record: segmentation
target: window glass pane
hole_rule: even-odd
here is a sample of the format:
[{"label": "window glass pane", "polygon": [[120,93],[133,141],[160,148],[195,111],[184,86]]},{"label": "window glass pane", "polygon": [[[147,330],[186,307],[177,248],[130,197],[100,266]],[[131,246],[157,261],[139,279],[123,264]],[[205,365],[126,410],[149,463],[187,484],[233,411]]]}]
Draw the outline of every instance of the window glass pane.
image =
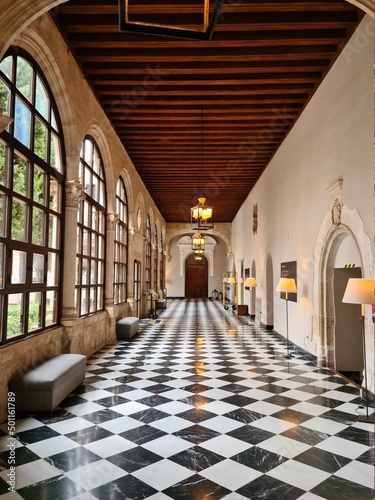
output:
[{"label": "window glass pane", "polygon": [[0,108],[2,109],[2,113],[7,116],[10,116],[10,90],[9,88],[1,78],[0,79]]},{"label": "window glass pane", "polygon": [[61,211],[61,185],[57,183],[55,179],[52,177],[50,177],[49,192],[49,208],[55,211],[60,213]]},{"label": "window glass pane", "polygon": [[32,283],[43,283],[44,281],[44,263],[45,259],[44,255],[40,254],[35,254],[34,252],[33,257],[33,262],[32,279]]},{"label": "window glass pane", "polygon": [[100,216],[97,210],[93,205],[92,207],[91,225],[91,229],[94,231],[98,231],[98,227]]},{"label": "window glass pane", "polygon": [[52,126],[55,130],[58,130],[58,128],[56,119],[55,114],[53,110],[51,110],[51,122],[50,122]]},{"label": "window glass pane", "polygon": [[93,169],[96,174],[100,174],[100,159],[98,151],[95,147],[94,149],[93,154],[93,166],[92,164]]},{"label": "window glass pane", "polygon": [[91,196],[92,191],[92,187],[91,183],[92,183],[91,177],[91,172],[85,165],[84,172],[84,181],[85,193],[89,196]]},{"label": "window glass pane", "polygon": [[78,254],[82,254],[82,237],[81,239],[82,234],[82,230],[78,225],[77,227],[77,240],[76,253]]},{"label": "window glass pane", "polygon": [[103,309],[104,304],[103,299],[103,287],[98,287],[96,292],[97,294],[97,296],[96,309],[99,310]]},{"label": "window glass pane", "polygon": [[56,323],[57,321],[57,292],[55,291],[47,291],[46,296],[46,309],[45,322],[45,326],[49,326]]},{"label": "window glass pane", "polygon": [[88,284],[89,268],[89,263],[88,259],[82,259],[81,279],[81,282],[83,285]]},{"label": "window glass pane", "polygon": [[45,203],[45,173],[40,169],[36,167],[34,167],[33,184],[33,200],[36,202],[44,205]]},{"label": "window glass pane", "polygon": [[88,231],[87,230],[83,230],[82,252],[83,255],[89,255],[90,245],[90,235]]},{"label": "window glass pane", "polygon": [[91,255],[92,257],[96,257],[98,252],[98,236],[97,236],[94,234],[92,234],[91,237]]},{"label": "window glass pane", "polygon": [[12,250],[12,265],[11,284],[26,284],[27,254],[26,252],[16,250]]},{"label": "window glass pane", "polygon": [[87,227],[90,227],[90,215],[89,217],[90,211],[90,205],[85,200],[83,203],[83,225]]},{"label": "window glass pane", "polygon": [[6,222],[7,209],[6,211],[7,205],[7,196],[0,192],[0,236],[2,237],[6,236],[6,226],[7,220]]},{"label": "window glass pane", "polygon": [[28,326],[28,331],[36,330],[43,326],[42,319],[42,309],[43,311],[42,302],[42,292],[32,292],[29,296],[29,303]]},{"label": "window glass pane", "polygon": [[6,322],[7,339],[23,332],[23,306],[25,298],[24,294],[9,294],[8,299],[8,312]]},{"label": "window glass pane", "polygon": [[6,186],[8,186],[8,177],[9,153],[9,149],[6,144],[1,141],[0,142],[0,184]]},{"label": "window glass pane", "polygon": [[[44,245],[44,232],[45,226],[44,222],[45,218],[45,215],[43,211],[39,209],[34,207],[32,211],[32,243],[36,245]],[[54,245],[49,245],[52,246]]]},{"label": "window glass pane", "polygon": [[84,161],[91,166],[92,165],[93,145],[92,141],[88,139],[85,139],[84,144]]},{"label": "window glass pane", "polygon": [[97,262],[98,266],[98,270],[97,283],[100,284],[104,284],[104,267],[102,261],[99,261]]},{"label": "window glass pane", "polygon": [[10,56],[9,56],[5,58],[0,62],[0,71],[2,71],[9,80],[12,80],[12,66],[13,58]]},{"label": "window glass pane", "polygon": [[11,238],[20,241],[27,241],[27,208],[26,204],[19,200],[13,197],[12,205],[11,226]]},{"label": "window glass pane", "polygon": [[97,262],[95,261],[91,261],[90,272],[90,284],[96,284],[97,282]]},{"label": "window glass pane", "polygon": [[91,287],[90,290],[90,311],[94,311],[97,310],[96,293],[96,288]]},{"label": "window glass pane", "polygon": [[58,285],[59,279],[58,268],[59,270],[58,261],[59,263],[58,254],[49,251],[48,256],[48,264],[47,281],[47,285],[50,286],[54,286]]},{"label": "window glass pane", "polygon": [[26,99],[31,100],[31,93],[32,75],[33,71],[29,63],[24,59],[18,56],[17,61],[16,84],[17,89],[21,92]]},{"label": "window glass pane", "polygon": [[94,175],[93,174],[92,179],[91,194],[92,198],[96,201],[99,201],[99,179]]},{"label": "window glass pane", "polygon": [[87,288],[82,288],[81,291],[81,315],[87,314],[88,312],[88,292]]},{"label": "window glass pane", "polygon": [[101,236],[99,236],[98,239],[98,258],[100,259],[104,259],[104,238]]},{"label": "window glass pane", "polygon": [[43,117],[47,119],[48,117],[49,100],[48,93],[45,88],[45,87],[40,78],[37,74],[36,81],[36,89],[35,106],[37,110]]},{"label": "window glass pane", "polygon": [[99,201],[100,205],[105,205],[105,194],[104,183],[102,182],[100,182],[100,190],[98,203]]},{"label": "window glass pane", "polygon": [[0,243],[0,288],[1,290],[4,286],[5,274],[5,248],[6,248],[4,244],[2,243]]},{"label": "window glass pane", "polygon": [[58,248],[59,244],[59,229],[60,221],[56,216],[50,215],[49,218],[49,229],[48,242],[48,246],[51,248]]},{"label": "window glass pane", "polygon": [[47,138],[48,134],[46,126],[37,118],[35,118],[34,133],[34,150],[35,154],[47,162]]},{"label": "window glass pane", "polygon": [[31,118],[31,113],[29,109],[22,103],[18,97],[16,97],[15,107],[14,128],[14,137],[28,148],[30,148],[30,140]]},{"label": "window glass pane", "polygon": [[[76,259],[76,268],[75,283],[77,286],[80,282],[80,278],[81,274],[80,270],[81,264],[81,259],[77,258]],[[77,303],[76,306],[77,308]]]},{"label": "window glass pane", "polygon": [[61,152],[61,147],[60,140],[52,131],[50,141],[50,165],[60,172],[62,171]]},{"label": "window glass pane", "polygon": [[13,190],[18,193],[22,195],[27,196],[27,174],[28,164],[25,158],[16,153],[14,154],[13,169]]}]

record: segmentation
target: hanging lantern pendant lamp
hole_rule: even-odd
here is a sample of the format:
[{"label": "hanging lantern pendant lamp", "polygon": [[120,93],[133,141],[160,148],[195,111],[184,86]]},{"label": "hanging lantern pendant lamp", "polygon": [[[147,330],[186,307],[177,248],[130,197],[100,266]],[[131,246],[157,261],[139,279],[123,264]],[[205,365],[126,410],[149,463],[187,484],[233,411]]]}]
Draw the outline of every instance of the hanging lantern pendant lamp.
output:
[{"label": "hanging lantern pendant lamp", "polygon": [[[206,198],[202,196],[198,198],[198,205],[191,208],[191,228],[198,231],[212,229],[214,226],[212,219],[213,210],[212,207],[205,205]],[[203,108],[202,108],[201,131],[201,176],[200,180],[199,189],[200,191],[202,189],[203,167],[204,147],[203,120]]]}]

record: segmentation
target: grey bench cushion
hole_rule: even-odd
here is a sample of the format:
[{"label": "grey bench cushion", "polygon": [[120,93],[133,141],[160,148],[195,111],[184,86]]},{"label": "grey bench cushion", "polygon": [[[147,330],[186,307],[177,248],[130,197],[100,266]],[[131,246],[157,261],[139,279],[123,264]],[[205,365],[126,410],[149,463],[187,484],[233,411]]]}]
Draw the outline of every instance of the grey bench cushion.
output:
[{"label": "grey bench cushion", "polygon": [[47,411],[51,411],[79,385],[82,383],[85,377],[86,356],[78,354],[61,354],[49,359],[25,373],[21,376],[9,382],[9,390],[15,393],[15,406],[17,412]]},{"label": "grey bench cushion", "polygon": [[125,317],[118,320],[116,324],[116,337],[119,339],[129,339],[137,333],[139,329],[139,319],[136,317]]}]

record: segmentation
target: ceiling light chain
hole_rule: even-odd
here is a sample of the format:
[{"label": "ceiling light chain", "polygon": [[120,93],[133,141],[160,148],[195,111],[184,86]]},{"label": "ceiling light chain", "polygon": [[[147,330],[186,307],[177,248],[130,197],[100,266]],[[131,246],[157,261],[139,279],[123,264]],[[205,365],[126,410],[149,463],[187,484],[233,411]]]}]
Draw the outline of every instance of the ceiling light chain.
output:
[{"label": "ceiling light chain", "polygon": [[[198,205],[191,208],[191,228],[198,231],[212,229],[214,226],[212,219],[212,215],[213,211],[212,207],[205,205],[206,198],[202,196],[198,198]],[[199,183],[199,190],[203,192],[203,173],[204,151],[204,124],[203,107],[201,113],[201,169]]]}]

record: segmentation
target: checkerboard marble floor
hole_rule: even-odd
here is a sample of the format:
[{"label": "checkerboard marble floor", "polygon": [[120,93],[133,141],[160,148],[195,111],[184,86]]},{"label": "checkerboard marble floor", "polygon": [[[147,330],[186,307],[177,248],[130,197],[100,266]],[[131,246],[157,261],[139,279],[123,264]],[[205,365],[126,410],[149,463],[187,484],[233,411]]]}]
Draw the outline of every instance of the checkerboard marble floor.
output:
[{"label": "checkerboard marble floor", "polygon": [[338,499],[372,500],[374,496],[374,428],[371,424],[357,422],[356,415],[362,412],[358,388],[328,369],[318,367],[303,352],[293,351],[293,359],[285,359],[285,342],[279,336],[256,325],[247,325],[247,319],[225,310],[217,301],[169,300],[167,308],[154,323],[142,323],[140,331],[132,340],[106,346],[88,360],[86,379],[54,412],[46,414],[20,415],[16,422],[15,459],[16,492],[9,492],[9,439],[6,422],[0,426],[0,499],[92,500],[121,499],[179,500]]}]

